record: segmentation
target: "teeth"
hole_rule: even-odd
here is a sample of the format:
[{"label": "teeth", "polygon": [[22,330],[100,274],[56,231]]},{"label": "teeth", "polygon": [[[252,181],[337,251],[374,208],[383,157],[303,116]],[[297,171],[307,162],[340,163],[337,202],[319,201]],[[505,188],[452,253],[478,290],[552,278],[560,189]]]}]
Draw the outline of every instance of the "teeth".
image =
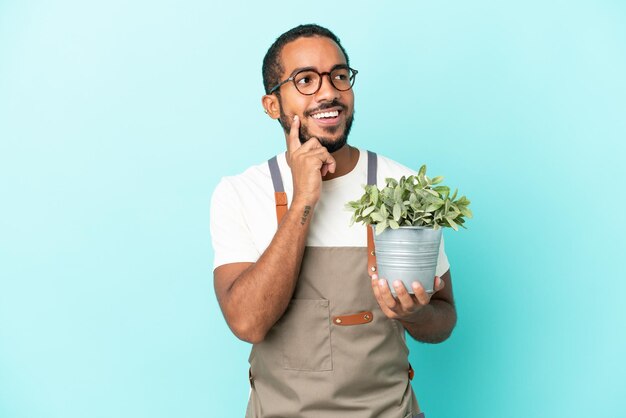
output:
[{"label": "teeth", "polygon": [[328,112],[323,112],[312,115],[312,117],[316,119],[327,118],[333,118],[338,116],[339,112],[340,111],[332,111]]}]

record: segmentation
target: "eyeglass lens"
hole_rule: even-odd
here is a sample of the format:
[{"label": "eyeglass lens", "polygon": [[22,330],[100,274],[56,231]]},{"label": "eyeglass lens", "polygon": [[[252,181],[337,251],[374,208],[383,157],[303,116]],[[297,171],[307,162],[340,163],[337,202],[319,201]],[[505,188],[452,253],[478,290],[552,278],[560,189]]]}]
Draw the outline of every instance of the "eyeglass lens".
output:
[{"label": "eyeglass lens", "polygon": [[[294,83],[299,92],[306,95],[315,93],[319,89],[321,82],[321,78],[320,74],[312,70],[306,70],[298,73],[294,76]],[[351,70],[347,68],[339,68],[332,70],[329,77],[332,84],[336,89],[342,91],[349,90],[352,86],[355,78]]]}]

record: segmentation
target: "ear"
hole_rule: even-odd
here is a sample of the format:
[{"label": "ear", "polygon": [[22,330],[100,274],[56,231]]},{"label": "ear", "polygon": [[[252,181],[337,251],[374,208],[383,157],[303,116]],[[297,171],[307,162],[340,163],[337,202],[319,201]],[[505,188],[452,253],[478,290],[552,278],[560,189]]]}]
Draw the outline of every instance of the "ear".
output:
[{"label": "ear", "polygon": [[278,119],[280,116],[280,103],[278,97],[272,94],[268,95],[264,95],[262,98],[262,104],[266,114],[267,114],[273,119]]}]

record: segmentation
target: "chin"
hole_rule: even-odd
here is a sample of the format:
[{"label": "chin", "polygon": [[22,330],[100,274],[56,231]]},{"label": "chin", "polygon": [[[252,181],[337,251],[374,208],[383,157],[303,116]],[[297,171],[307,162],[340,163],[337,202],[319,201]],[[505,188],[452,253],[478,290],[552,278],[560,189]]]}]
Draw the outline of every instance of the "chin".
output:
[{"label": "chin", "polygon": [[318,137],[320,144],[326,148],[330,153],[334,153],[344,147],[347,143],[347,137],[342,135],[343,136],[333,139],[325,137]]}]

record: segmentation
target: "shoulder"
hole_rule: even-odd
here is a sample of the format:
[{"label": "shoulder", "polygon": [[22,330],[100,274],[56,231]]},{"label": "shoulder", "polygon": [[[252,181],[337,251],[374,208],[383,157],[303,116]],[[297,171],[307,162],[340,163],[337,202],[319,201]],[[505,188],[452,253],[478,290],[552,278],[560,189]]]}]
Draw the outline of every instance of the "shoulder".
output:
[{"label": "shoulder", "polygon": [[228,197],[233,198],[249,196],[252,191],[253,196],[259,191],[266,189],[269,186],[271,186],[271,179],[267,160],[265,162],[251,166],[241,173],[230,176],[225,176],[221,178],[213,193],[212,200]]}]

